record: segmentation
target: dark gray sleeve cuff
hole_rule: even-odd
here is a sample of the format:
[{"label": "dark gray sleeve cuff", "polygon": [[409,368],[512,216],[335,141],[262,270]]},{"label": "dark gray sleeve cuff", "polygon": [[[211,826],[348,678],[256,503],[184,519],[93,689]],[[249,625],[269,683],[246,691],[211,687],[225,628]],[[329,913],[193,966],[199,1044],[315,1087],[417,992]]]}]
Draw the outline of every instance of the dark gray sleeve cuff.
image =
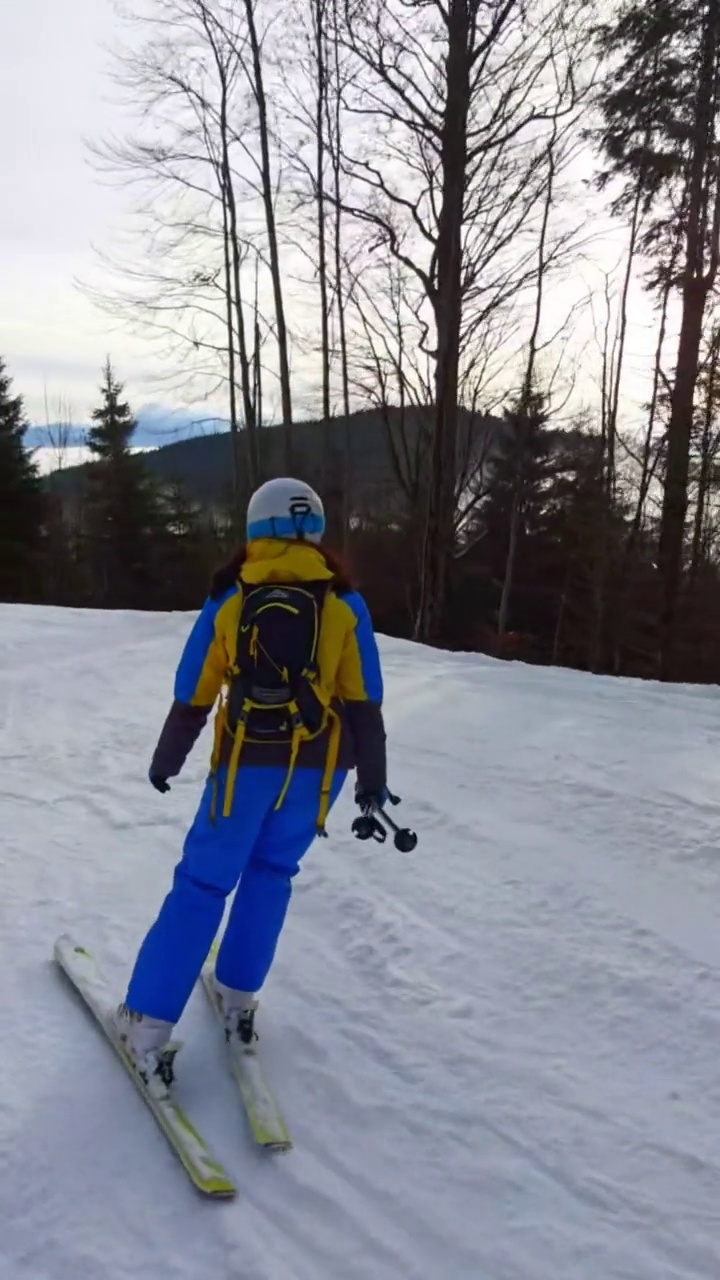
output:
[{"label": "dark gray sleeve cuff", "polygon": [[354,742],[358,786],[361,790],[374,793],[383,793],[387,782],[386,735],[381,705],[375,702],[363,701],[345,702],[345,711]]},{"label": "dark gray sleeve cuff", "polygon": [[163,727],[150,767],[150,774],[165,778],[175,777],[180,773],[185,762],[207,721],[211,707],[198,707],[174,701]]}]

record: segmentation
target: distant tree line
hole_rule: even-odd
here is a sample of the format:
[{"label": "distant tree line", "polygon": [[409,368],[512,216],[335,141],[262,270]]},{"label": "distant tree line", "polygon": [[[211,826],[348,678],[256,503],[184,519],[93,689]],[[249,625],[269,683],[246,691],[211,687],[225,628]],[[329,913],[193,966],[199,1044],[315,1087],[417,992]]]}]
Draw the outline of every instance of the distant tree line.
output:
[{"label": "distant tree line", "polygon": [[[439,640],[443,646],[612,674],[658,676],[658,614],[661,598],[657,561],[661,518],[661,489],[637,524],[638,487],[629,475],[608,487],[603,432],[587,422],[557,431],[542,393],[532,388],[527,399],[508,404],[481,488],[460,512]],[[196,610],[204,597],[211,572],[235,548],[243,525],[231,488],[226,504],[204,504],[149,470],[142,452],[131,449],[135,420],[110,363],[106,366],[88,441],[94,459],[83,468],[82,500],[65,501],[40,479],[22,439],[26,425],[21,401],[0,361],[0,594],[3,601],[138,610]],[[350,496],[331,512],[330,536],[335,547],[344,547],[351,569],[366,595],[379,631],[403,637],[415,636],[421,585],[424,530],[416,524],[413,507],[363,510]],[[718,477],[708,468],[701,539],[691,527],[686,547],[687,574],[676,640],[679,679],[720,681],[720,574],[718,568],[718,514],[713,499]],[[702,468],[702,440],[692,454],[698,476]],[[305,477],[323,488],[312,469]]]}]

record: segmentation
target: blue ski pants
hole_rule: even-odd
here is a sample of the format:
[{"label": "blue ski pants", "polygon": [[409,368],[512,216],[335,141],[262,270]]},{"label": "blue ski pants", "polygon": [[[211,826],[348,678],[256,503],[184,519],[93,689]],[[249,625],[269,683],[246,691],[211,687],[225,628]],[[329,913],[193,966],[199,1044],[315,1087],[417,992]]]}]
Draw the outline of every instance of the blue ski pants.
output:
[{"label": "blue ski pants", "polygon": [[[219,813],[211,823],[212,781],[207,782],[195,819],[186,837],[182,859],[176,867],[172,887],[140,949],[125,998],[130,1010],[175,1024],[179,1020],[221,923],[227,896],[238,886],[217,957],[216,974],[219,981],[241,991],[256,992],[261,988],[270,969],[291,896],[292,878],[298,873],[300,861],[315,838],[323,771],[296,767],[280,810],[274,809],[288,773],[284,767],[247,767],[238,769],[231,815],[224,819],[221,814],[224,777],[219,776]],[[332,783],[331,804],[338,798],[347,774],[338,770]]]}]

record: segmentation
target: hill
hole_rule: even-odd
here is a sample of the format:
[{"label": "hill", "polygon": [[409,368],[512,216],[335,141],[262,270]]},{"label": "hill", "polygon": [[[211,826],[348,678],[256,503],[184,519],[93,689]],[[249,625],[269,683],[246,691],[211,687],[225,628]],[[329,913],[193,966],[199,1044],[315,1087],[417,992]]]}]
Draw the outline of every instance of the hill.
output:
[{"label": "hill", "polygon": [[3,761],[2,1095],[0,1101],[0,1274],[19,1280],[238,1280],[716,1280],[720,1273],[717,1040],[720,1023],[720,869],[717,856],[717,700],[712,690],[665,687],[506,664],[383,639],[391,779],[421,840],[412,856],[352,839],[350,787],[332,817],[330,835],[308,853],[259,1018],[262,1056],[294,1131],[295,1151],[263,1160],[250,1150],[211,1010],[198,992],[182,1020],[178,1088],[242,1188],[237,1202],[212,1207],[198,1200],[126,1077],[50,962],[54,937],[67,928],[98,952],[121,997],[133,954],[168,885],[206,771],[211,735],[206,731],[181,782],[162,798],[146,782],[147,763],[172,693],[172,673],[191,618],[1,606],[0,751]]},{"label": "hill", "polygon": [[[362,411],[346,417],[298,422],[292,427],[296,474],[327,489],[343,489],[347,479],[352,494],[366,507],[377,503],[386,507],[403,500],[392,455],[396,449],[404,475],[416,474],[423,451],[423,436],[428,430],[428,410],[409,409],[403,414],[397,409],[388,410],[388,422],[378,410]],[[163,481],[180,484],[189,494],[205,504],[228,499],[232,490],[233,459],[231,435],[226,432],[177,441],[144,454],[148,468]],[[482,460],[492,440],[502,429],[502,420],[488,415],[471,415],[461,410],[460,427],[460,466],[466,467],[468,459]],[[284,472],[285,427],[269,426],[261,431],[261,464],[266,475],[276,475]],[[60,496],[69,497],[81,491],[86,473],[84,465],[54,473],[48,483]],[[242,456],[246,457],[247,436],[240,433]]]}]

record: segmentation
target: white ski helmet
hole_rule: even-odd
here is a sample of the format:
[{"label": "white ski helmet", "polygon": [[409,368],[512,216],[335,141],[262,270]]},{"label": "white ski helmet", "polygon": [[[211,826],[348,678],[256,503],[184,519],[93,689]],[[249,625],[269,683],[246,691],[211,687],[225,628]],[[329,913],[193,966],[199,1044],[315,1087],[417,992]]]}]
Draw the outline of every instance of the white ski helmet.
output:
[{"label": "white ski helmet", "polygon": [[317,543],[321,541],[325,527],[324,507],[320,498],[308,483],[291,478],[285,477],[271,480],[262,485],[251,497],[247,512],[247,541],[265,538],[306,541]]}]

